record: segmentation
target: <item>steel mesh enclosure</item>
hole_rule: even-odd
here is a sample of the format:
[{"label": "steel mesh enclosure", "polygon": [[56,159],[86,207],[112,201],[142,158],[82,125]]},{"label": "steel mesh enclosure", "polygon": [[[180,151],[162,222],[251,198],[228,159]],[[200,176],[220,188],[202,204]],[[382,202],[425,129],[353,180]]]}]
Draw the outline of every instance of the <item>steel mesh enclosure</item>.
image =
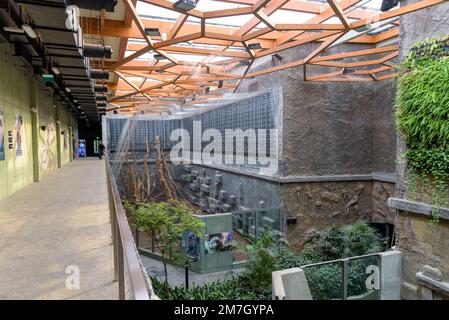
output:
[{"label": "steel mesh enclosure", "polygon": [[[111,117],[107,118],[108,147],[110,151],[117,151],[122,143],[129,143],[128,148],[137,152],[146,150],[147,145],[154,146],[156,141],[156,137],[159,136],[164,150],[170,150],[178,141],[171,141],[170,137],[173,130],[182,128],[190,133],[190,137],[193,137],[193,124],[195,120],[201,123],[201,132],[211,129],[217,129],[223,138],[223,153],[225,150],[225,140],[235,137],[244,138],[244,144],[239,146],[234,142],[234,154],[246,154],[250,143],[256,146],[259,140],[257,129],[276,129],[274,113],[274,103],[270,92],[266,92],[261,94],[236,101],[202,113],[180,119],[147,119],[119,118]],[[249,129],[253,129],[257,135],[249,135],[244,132]],[[269,150],[269,136],[267,133],[266,138],[266,150]],[[209,141],[202,141],[202,148],[211,142]],[[124,131],[124,130],[128,130],[129,138]],[[191,146],[193,149],[193,143],[191,138]],[[238,132],[233,131],[238,129],[242,130]]]}]

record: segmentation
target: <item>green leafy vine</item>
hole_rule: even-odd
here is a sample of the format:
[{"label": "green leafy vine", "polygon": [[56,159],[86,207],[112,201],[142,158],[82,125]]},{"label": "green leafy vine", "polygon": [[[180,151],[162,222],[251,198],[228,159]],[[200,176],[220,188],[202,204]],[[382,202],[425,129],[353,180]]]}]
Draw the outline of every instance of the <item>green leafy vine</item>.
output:
[{"label": "green leafy vine", "polygon": [[439,223],[440,209],[448,205],[449,161],[449,37],[443,38],[429,39],[423,42],[419,42],[414,45],[407,56],[401,64],[401,74],[398,80],[398,91],[396,111],[396,122],[405,139],[408,149],[404,155],[408,165],[409,173],[409,182],[408,197],[414,200],[423,200],[418,198],[426,194],[437,208],[432,215],[431,224]]}]

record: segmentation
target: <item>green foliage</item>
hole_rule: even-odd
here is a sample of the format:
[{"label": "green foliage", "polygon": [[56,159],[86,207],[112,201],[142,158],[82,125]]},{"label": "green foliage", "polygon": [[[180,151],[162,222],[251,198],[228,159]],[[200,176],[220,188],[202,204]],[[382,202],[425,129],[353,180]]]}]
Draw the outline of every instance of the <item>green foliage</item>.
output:
[{"label": "green foliage", "polygon": [[440,38],[430,38],[423,41],[419,41],[414,44],[410,49],[409,53],[401,64],[403,68],[407,69],[425,65],[430,64],[435,60],[448,56],[449,56],[449,37],[444,37]]},{"label": "green foliage", "polygon": [[167,271],[166,264],[169,258],[174,259],[179,259],[182,255],[176,250],[180,240],[184,231],[188,230],[194,233],[201,238],[204,224],[200,219],[194,216],[191,209],[184,203],[173,201],[168,202],[150,203],[142,203],[130,204],[126,202],[124,205],[131,214],[134,223],[139,230],[155,236],[153,240],[156,246],[159,250],[161,254],[164,266],[165,276],[167,282]]},{"label": "green foliage", "polygon": [[282,235],[278,232],[267,228],[260,233],[258,241],[253,244],[245,246],[244,251],[248,257],[248,265],[247,269],[252,276],[253,281],[252,282],[257,284],[256,292],[259,288],[263,288],[271,284],[271,274],[276,268],[277,259],[278,253],[283,241]]},{"label": "green foliage", "polygon": [[[356,223],[339,228],[331,227],[322,232],[321,236],[310,244],[306,245],[299,255],[289,250],[283,245],[284,240],[280,234],[269,229],[265,229],[256,243],[245,247],[249,260],[248,270],[228,280],[209,283],[199,286],[195,286],[188,290],[181,287],[170,288],[164,283],[152,277],[152,282],[155,290],[161,299],[201,299],[264,300],[271,299],[271,273],[276,270],[286,269],[341,258],[381,251],[382,247],[382,242],[375,230],[369,227],[364,220]],[[342,271],[339,263],[306,269],[306,275],[314,299],[336,299],[341,297],[341,277]],[[348,282],[348,295],[357,295],[365,292],[366,266],[374,263],[370,257],[353,261],[349,267]],[[342,243],[342,239],[356,242],[353,245]]]},{"label": "green foliage", "polygon": [[[447,194],[449,171],[449,46],[449,37],[438,39],[430,39],[415,44],[402,64],[403,70],[398,82],[398,88],[396,118],[397,125],[404,137],[409,149],[405,154],[410,173],[410,179],[409,196],[414,196],[420,184],[430,191],[431,199],[438,208],[447,204]],[[439,218],[439,210],[436,211],[431,222],[437,222]]]},{"label": "green foliage", "polygon": [[400,77],[398,85],[397,108],[396,115],[398,128],[400,129],[408,143],[413,144],[420,144],[427,147],[447,145],[449,140],[449,57],[444,59],[436,60],[431,63],[429,62],[424,66],[419,66],[405,73]]}]

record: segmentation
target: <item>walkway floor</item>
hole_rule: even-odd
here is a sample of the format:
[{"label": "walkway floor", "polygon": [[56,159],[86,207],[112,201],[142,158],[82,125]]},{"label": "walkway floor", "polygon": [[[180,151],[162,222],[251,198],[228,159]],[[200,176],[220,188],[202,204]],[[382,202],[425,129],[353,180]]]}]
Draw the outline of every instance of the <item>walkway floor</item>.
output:
[{"label": "walkway floor", "polygon": [[[113,256],[105,168],[105,162],[92,158],[78,160],[44,176],[41,182],[33,184],[0,201],[0,299],[118,299],[117,283],[113,281]],[[67,289],[66,282],[70,284],[76,274],[72,271],[79,267],[80,289]]]}]

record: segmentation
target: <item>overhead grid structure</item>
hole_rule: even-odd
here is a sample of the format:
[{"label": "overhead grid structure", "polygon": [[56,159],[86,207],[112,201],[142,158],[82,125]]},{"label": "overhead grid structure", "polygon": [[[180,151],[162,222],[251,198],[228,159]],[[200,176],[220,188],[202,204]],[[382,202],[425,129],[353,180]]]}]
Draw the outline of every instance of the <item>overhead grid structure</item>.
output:
[{"label": "overhead grid structure", "polygon": [[[423,0],[403,6],[397,1],[359,0],[321,1],[284,0],[181,0],[174,2],[163,0],[122,0],[117,4],[125,11],[123,20],[109,19],[103,10],[99,16],[81,16],[81,24],[85,31],[107,39],[121,39],[116,61],[111,60],[104,62],[104,68],[112,74],[107,111],[130,113],[147,110],[151,113],[163,112],[168,105],[196,103],[236,91],[242,79],[254,77],[303,65],[304,81],[379,81],[395,77],[398,56],[399,16],[442,3],[447,0]],[[282,51],[300,46],[311,49],[304,56],[294,61],[283,61]],[[339,53],[327,54],[326,49],[341,46]],[[264,68],[268,64],[260,63],[270,58],[276,62]]]}]

